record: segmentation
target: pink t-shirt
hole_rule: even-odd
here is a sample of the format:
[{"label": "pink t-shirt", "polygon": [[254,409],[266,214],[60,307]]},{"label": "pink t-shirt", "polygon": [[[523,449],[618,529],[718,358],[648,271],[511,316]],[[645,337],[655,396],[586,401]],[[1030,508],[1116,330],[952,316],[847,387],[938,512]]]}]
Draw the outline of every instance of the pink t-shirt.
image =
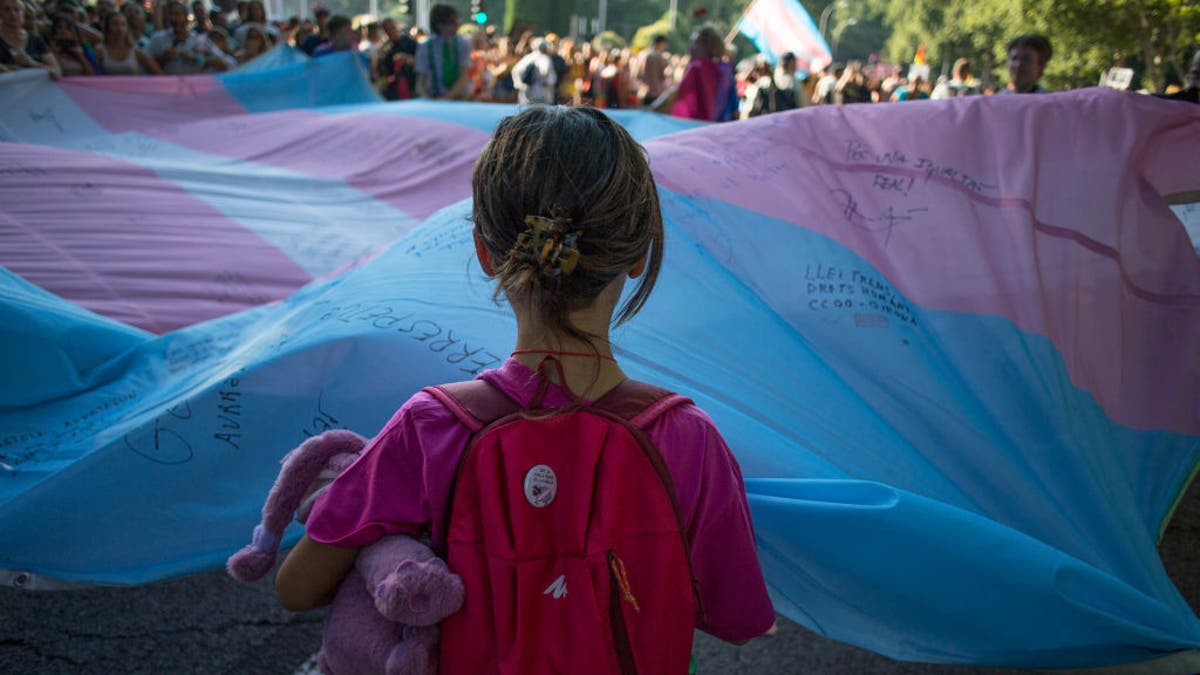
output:
[{"label": "pink t-shirt", "polygon": [[[705,616],[696,627],[725,640],[745,640],[765,633],[775,619],[756,554],[751,521],[739,466],[710,418],[694,404],[674,406],[650,424],[645,432],[664,457],[675,487],[691,547],[690,554]],[[471,432],[448,410],[428,393],[419,392],[407,401],[364,450],[363,456],[344,472],[316,502],[307,523],[308,537],[323,543],[346,547],[366,546],[387,534],[441,532],[453,478]],[[527,407],[535,395],[539,376],[516,359],[508,359],[500,369],[486,371],[479,376]],[[570,399],[559,387],[550,385],[543,403],[551,407],[568,406]]]},{"label": "pink t-shirt", "polygon": [[717,117],[718,90],[721,82],[721,67],[710,59],[693,59],[689,63],[679,84],[672,113],[675,116],[707,121],[715,121]]}]

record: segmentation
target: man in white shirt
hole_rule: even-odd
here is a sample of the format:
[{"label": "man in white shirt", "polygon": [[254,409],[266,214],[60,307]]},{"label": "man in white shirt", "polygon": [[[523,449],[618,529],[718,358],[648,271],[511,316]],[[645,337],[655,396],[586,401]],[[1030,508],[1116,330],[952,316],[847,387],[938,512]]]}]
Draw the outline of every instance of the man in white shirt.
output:
[{"label": "man in white shirt", "polygon": [[532,43],[533,50],[515,64],[512,71],[513,83],[517,90],[519,104],[556,104],[557,77],[551,56],[549,43],[541,38],[536,38]]},{"label": "man in white shirt", "polygon": [[165,8],[170,27],[155,33],[151,38],[148,52],[155,59],[167,75],[186,75],[207,72],[222,72],[229,69],[234,60],[208,41],[205,35],[196,33],[191,30],[187,7],[179,0],[170,0]]}]

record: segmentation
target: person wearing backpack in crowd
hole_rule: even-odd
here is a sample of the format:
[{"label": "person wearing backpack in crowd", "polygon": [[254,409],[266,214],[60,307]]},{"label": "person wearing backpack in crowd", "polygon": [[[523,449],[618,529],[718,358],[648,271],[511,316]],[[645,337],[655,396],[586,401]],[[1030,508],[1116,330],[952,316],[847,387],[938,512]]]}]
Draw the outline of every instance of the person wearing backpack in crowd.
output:
[{"label": "person wearing backpack in crowd", "polygon": [[758,76],[747,90],[747,98],[750,103],[748,117],[795,109],[803,106],[804,93],[799,79],[796,75],[797,69],[797,56],[792,52],[785,52],[773,71],[770,66],[764,62],[758,65]]},{"label": "person wearing backpack in crowd", "polygon": [[417,46],[415,69],[417,76],[418,91],[422,97],[447,100],[464,100],[470,92],[471,45],[467,39],[458,35],[459,19],[457,10],[450,5],[439,4],[433,6],[430,11],[431,36]]},{"label": "person wearing backpack in crowd", "polygon": [[514,79],[513,83],[517,91],[519,104],[553,104],[557,102],[557,75],[551,55],[551,45],[543,38],[534,38],[531,44],[532,50],[513,66]]},{"label": "person wearing backpack in crowd", "polygon": [[[315,501],[304,535],[277,572],[276,589],[284,607],[297,612],[327,604],[361,548],[392,532],[431,537],[434,550],[445,552],[449,568],[464,579],[464,608],[441,623],[440,674],[511,675],[630,673],[681,675],[688,670],[694,627],[736,644],[769,632],[775,619],[756,554],[750,514],[738,464],[710,418],[685,397],[627,378],[613,355],[608,329],[635,316],[648,300],[663,261],[663,224],[656,187],[643,151],[623,128],[593,108],[535,106],[502,120],[474,166],[472,229],[478,261],[516,314],[516,344],[509,360],[473,380],[423,389],[406,402],[352,465]],[[626,279],[639,281],[618,312]]]}]

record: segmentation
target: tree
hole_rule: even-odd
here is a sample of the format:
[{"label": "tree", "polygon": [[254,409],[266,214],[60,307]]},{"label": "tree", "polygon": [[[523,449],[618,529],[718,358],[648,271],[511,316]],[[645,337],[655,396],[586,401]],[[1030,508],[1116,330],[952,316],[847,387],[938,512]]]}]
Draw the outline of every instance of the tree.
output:
[{"label": "tree", "polygon": [[1053,0],[1043,17],[1047,31],[1055,41],[1056,61],[1060,52],[1065,58],[1055,67],[1054,76],[1078,85],[1095,84],[1102,73],[1112,66],[1129,66],[1140,74],[1142,87],[1155,91],[1163,89],[1174,74],[1178,81],[1186,72],[1200,36],[1200,6],[1192,0],[1110,0],[1100,3],[1083,0]]},{"label": "tree", "polygon": [[887,45],[888,57],[895,62],[909,62],[919,45],[925,45],[929,63],[949,63],[962,55],[972,59],[978,76],[1006,81],[1004,45],[1014,36],[1035,31],[1048,37],[1055,48],[1043,80],[1053,89],[1095,85],[1103,73],[1113,66],[1133,67],[1140,74],[1143,87],[1158,91],[1167,83],[1169,71],[1179,77],[1185,70],[1200,31],[1200,6],[1191,0],[1006,0],[853,0],[852,5],[874,10],[882,6],[891,32]]}]

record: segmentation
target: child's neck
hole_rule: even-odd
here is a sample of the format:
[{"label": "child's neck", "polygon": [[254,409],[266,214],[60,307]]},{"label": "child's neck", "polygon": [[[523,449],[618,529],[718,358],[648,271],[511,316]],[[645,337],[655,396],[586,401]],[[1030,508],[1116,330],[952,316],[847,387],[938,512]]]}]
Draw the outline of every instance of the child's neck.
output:
[{"label": "child's neck", "polygon": [[[551,356],[557,359],[561,365],[566,387],[577,396],[592,402],[627,378],[613,357],[607,340],[598,340],[592,345],[580,340],[568,338],[553,341],[545,340],[522,340],[520,335],[512,357],[536,372],[543,360]],[[552,382],[562,386],[557,368],[549,367],[541,371]]]}]

